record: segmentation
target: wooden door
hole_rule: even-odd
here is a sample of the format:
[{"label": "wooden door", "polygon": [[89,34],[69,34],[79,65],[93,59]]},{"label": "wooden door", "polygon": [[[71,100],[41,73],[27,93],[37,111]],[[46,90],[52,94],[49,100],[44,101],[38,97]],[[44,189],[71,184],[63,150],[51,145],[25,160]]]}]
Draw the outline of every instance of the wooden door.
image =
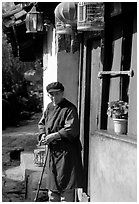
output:
[{"label": "wooden door", "polygon": [[98,124],[99,125],[98,121],[98,117],[100,101],[100,91],[99,85],[100,87],[100,81],[97,77],[98,73],[101,69],[101,64],[100,60],[101,56],[100,55],[101,51],[100,44],[100,40],[91,38],[91,39],[85,41],[84,44],[82,51],[82,55],[80,55],[82,58],[82,63],[80,67],[80,106],[79,110],[80,122],[80,135],[83,148],[82,157],[83,158],[84,170],[85,175],[84,176],[85,182],[85,186],[84,190],[87,194],[88,192],[88,179],[89,155],[89,143],[90,133],[92,134],[97,128]]}]

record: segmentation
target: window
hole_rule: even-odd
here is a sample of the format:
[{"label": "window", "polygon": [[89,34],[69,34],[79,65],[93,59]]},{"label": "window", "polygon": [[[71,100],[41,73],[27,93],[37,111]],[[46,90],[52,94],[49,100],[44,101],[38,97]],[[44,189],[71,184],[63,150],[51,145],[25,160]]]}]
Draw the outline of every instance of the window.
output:
[{"label": "window", "polygon": [[130,14],[132,13],[127,12],[127,13],[109,18],[108,18],[105,26],[104,49],[104,59],[103,70],[101,73],[102,79],[102,95],[101,108],[100,125],[100,129],[109,130],[113,130],[113,124],[112,120],[107,117],[107,113],[108,103],[109,101],[118,100],[120,99],[125,101],[129,103],[129,91],[130,77],[133,76],[133,73],[131,65],[131,58],[133,30],[133,15]]}]

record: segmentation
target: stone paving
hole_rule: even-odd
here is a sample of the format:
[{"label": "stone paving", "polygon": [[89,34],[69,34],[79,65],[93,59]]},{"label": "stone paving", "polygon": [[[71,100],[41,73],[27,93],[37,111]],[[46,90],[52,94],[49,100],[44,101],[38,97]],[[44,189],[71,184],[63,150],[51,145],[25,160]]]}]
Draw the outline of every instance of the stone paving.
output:
[{"label": "stone paving", "polygon": [[36,147],[37,141],[38,129],[37,124],[41,116],[41,113],[34,115],[31,120],[26,121],[22,122],[20,126],[15,128],[12,127],[8,128],[2,132],[2,202],[27,202],[27,200],[25,200],[25,182],[23,179],[19,160],[11,160],[10,158],[10,154],[11,150],[18,148],[23,148],[25,152],[33,152],[33,151]]}]

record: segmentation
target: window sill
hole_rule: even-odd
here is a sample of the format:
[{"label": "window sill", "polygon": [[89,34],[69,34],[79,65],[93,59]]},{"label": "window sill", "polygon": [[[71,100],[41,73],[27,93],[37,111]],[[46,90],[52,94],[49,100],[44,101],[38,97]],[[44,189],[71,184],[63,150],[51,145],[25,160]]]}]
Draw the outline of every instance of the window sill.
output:
[{"label": "window sill", "polygon": [[135,136],[129,135],[117,135],[116,133],[112,132],[109,131],[109,132],[106,130],[99,130],[95,131],[95,136],[97,133],[97,135],[109,138],[116,140],[123,141],[121,142],[125,142],[135,145],[137,145],[137,138],[136,140]]}]

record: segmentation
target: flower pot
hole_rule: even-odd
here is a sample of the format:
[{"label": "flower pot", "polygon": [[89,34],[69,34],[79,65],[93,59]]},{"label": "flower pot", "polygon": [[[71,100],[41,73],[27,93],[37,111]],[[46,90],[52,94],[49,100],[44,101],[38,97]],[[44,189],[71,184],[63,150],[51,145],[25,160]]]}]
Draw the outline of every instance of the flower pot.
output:
[{"label": "flower pot", "polygon": [[114,125],[114,130],[116,134],[126,134],[127,132],[127,119],[119,119],[115,118],[113,119]]}]

